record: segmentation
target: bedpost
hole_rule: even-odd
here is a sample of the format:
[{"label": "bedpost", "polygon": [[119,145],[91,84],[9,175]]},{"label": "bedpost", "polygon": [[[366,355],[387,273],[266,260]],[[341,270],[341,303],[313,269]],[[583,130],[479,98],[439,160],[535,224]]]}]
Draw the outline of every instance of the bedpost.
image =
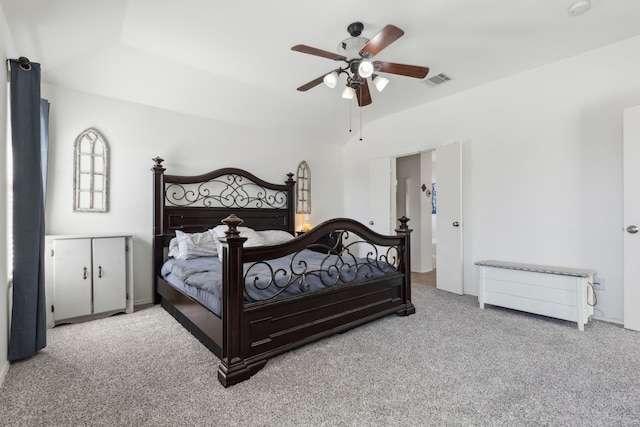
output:
[{"label": "bedpost", "polygon": [[288,188],[287,191],[288,223],[289,231],[292,235],[295,234],[295,228],[296,200],[295,189],[294,187],[296,182],[293,178],[294,174],[290,172],[291,173],[287,173],[288,178],[285,182]]},{"label": "bedpost", "polygon": [[404,270],[403,287],[403,297],[404,307],[396,312],[398,313],[396,314],[406,316],[415,313],[415,307],[411,302],[411,276],[410,253],[410,235],[413,230],[408,228],[407,222],[410,220],[405,215],[398,219],[400,226],[395,230],[398,236],[405,238],[399,255],[401,258],[401,266]]},{"label": "bedpost", "polygon": [[163,260],[163,232],[164,228],[163,223],[164,193],[164,171],[166,170],[162,165],[163,159],[158,156],[153,158],[154,164],[152,170],[154,174],[153,207],[153,240],[152,244],[153,258],[153,303],[157,305],[160,301],[160,297],[157,291],[157,279]]},{"label": "bedpost", "polygon": [[222,324],[222,355],[218,370],[218,378],[224,388],[249,378],[252,373],[244,361],[242,352],[243,330],[244,290],[243,255],[243,245],[247,238],[241,237],[237,227],[245,221],[232,214],[221,221],[229,227],[225,237],[219,240],[227,245],[223,246]]}]

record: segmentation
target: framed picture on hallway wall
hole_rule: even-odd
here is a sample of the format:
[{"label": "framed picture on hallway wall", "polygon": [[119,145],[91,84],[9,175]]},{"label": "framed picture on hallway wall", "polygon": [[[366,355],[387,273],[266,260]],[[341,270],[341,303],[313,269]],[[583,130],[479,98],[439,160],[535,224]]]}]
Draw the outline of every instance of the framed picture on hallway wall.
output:
[{"label": "framed picture on hallway wall", "polygon": [[432,209],[432,214],[436,214],[436,183],[432,183],[432,188],[431,195],[432,201],[431,199]]}]

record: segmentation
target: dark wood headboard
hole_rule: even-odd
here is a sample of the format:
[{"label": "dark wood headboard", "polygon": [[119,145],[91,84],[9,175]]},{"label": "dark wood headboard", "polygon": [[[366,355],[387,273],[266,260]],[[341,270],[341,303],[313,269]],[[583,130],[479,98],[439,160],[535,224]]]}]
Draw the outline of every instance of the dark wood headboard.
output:
[{"label": "dark wood headboard", "polygon": [[293,174],[288,172],[285,184],[269,183],[244,170],[235,168],[225,168],[194,176],[166,175],[162,164],[164,160],[156,156],[152,170],[154,174],[153,195],[153,241],[154,277],[156,277],[164,259],[164,249],[175,235],[175,231],[179,230],[190,233],[201,232],[222,224],[221,220],[233,213],[245,221],[242,225],[257,230],[280,229],[294,234],[295,222],[295,198]]}]

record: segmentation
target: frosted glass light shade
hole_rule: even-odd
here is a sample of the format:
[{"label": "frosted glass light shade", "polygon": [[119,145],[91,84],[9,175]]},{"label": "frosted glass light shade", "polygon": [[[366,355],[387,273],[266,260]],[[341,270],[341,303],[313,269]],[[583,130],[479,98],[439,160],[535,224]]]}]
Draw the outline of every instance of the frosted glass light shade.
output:
[{"label": "frosted glass light shade", "polygon": [[384,77],[378,75],[374,76],[374,77],[372,81],[378,91],[378,92],[382,92],[383,90],[389,82],[389,80]]},{"label": "frosted glass light shade", "polygon": [[338,80],[338,76],[337,72],[334,71],[324,76],[323,80],[325,85],[330,88],[334,88],[336,85]]},{"label": "frosted glass light shade", "polygon": [[355,93],[354,89],[348,86],[343,90],[342,94],[342,98],[347,99],[353,99]]},{"label": "frosted glass light shade", "polygon": [[364,60],[362,60],[359,65],[358,68],[358,73],[361,77],[365,78],[369,77],[373,74],[374,68],[372,63],[368,61]]}]

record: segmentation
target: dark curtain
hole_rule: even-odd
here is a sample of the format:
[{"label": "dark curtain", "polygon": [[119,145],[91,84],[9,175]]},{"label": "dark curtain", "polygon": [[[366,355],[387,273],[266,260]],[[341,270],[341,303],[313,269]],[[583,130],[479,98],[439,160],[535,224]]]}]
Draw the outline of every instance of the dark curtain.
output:
[{"label": "dark curtain", "polygon": [[40,82],[40,65],[36,63],[20,63],[16,60],[10,60],[10,106],[13,161],[13,298],[8,357],[12,361],[30,357],[46,346],[46,318],[44,274],[44,195],[43,164],[46,164],[46,153],[42,154],[42,133],[41,115]]},{"label": "dark curtain", "polygon": [[49,129],[49,116],[50,104],[48,100],[44,99],[40,99],[40,123],[41,129],[40,133],[41,157],[41,170],[43,190],[43,210],[46,204],[47,184],[48,162]]}]

